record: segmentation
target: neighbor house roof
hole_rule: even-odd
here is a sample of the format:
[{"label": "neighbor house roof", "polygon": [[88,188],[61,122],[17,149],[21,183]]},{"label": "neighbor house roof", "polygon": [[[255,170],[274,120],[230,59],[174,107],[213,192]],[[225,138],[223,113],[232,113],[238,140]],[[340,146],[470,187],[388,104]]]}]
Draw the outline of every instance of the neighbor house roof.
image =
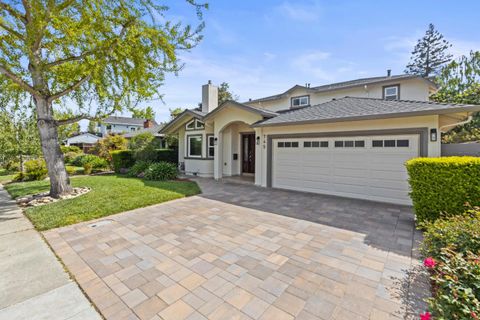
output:
[{"label": "neighbor house roof", "polygon": [[79,133],[71,136],[64,140],[65,142],[68,141],[71,143],[73,142],[78,143],[89,143],[93,141],[97,141],[102,138],[94,134],[86,132],[83,133]]},{"label": "neighbor house roof", "polygon": [[297,124],[347,121],[403,117],[425,115],[454,113],[463,112],[475,112],[480,111],[480,105],[471,105],[440,103],[425,101],[389,100],[370,98],[345,97],[320,104],[290,111],[280,114],[276,117],[256,123],[254,127]]},{"label": "neighbor house roof", "polygon": [[153,125],[153,126],[149,128],[145,128],[131,132],[125,133],[123,136],[126,138],[131,138],[140,134],[149,132],[150,133],[154,134],[152,135],[159,137],[164,135],[159,133],[161,130],[165,125],[163,124],[159,124],[157,125]]},{"label": "neighbor house roof", "polygon": [[412,79],[417,78],[428,82],[432,86],[436,87],[437,86],[432,80],[415,75],[407,74],[403,74],[399,75],[385,76],[364,78],[335,83],[324,85],[312,87],[308,87],[304,86],[296,85],[284,92],[280,94],[270,96],[262,98],[251,100],[245,103],[259,102],[273,100],[281,98],[287,96],[291,92],[298,88],[302,88],[309,92],[315,93],[316,92],[326,92],[336,90],[345,89],[358,86],[362,86],[372,84],[376,84],[398,80]]},{"label": "neighbor house roof", "polygon": [[[101,121],[102,123],[115,124],[132,125],[139,126],[143,126],[143,125],[146,120],[147,119],[135,118],[127,117],[113,116],[109,116]],[[152,120],[155,125],[157,125],[157,123],[153,120]]]}]

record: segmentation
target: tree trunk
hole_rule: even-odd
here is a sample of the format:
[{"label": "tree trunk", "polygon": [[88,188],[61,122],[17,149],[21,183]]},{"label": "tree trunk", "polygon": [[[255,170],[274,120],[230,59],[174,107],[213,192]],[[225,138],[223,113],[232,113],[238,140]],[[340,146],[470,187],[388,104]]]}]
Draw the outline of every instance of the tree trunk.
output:
[{"label": "tree trunk", "polygon": [[65,168],[64,159],[58,140],[57,128],[53,117],[51,105],[49,103],[45,98],[35,97],[34,99],[37,111],[38,122],[37,121],[43,154],[47,165],[49,178],[50,178],[50,196],[56,198],[71,193],[72,189],[68,175]]}]

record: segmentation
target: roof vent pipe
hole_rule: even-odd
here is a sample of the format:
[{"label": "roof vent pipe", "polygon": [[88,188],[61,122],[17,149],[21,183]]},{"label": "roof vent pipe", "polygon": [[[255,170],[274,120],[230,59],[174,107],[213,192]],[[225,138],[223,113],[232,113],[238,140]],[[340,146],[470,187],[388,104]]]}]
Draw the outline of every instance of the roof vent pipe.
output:
[{"label": "roof vent pipe", "polygon": [[391,69],[388,69],[387,72],[387,77],[391,77]]}]

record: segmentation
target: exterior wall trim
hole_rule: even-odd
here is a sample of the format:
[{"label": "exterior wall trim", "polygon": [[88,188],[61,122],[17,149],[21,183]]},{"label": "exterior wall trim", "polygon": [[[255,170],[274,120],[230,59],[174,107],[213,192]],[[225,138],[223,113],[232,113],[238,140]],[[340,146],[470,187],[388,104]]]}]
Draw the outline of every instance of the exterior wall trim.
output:
[{"label": "exterior wall trim", "polygon": [[273,144],[273,139],[292,138],[308,138],[329,137],[346,136],[344,137],[353,136],[371,136],[413,134],[419,134],[419,155],[422,157],[428,157],[428,127],[422,127],[420,128],[388,129],[352,131],[330,132],[307,133],[289,134],[273,134],[267,136],[267,187],[272,188],[272,178]]}]

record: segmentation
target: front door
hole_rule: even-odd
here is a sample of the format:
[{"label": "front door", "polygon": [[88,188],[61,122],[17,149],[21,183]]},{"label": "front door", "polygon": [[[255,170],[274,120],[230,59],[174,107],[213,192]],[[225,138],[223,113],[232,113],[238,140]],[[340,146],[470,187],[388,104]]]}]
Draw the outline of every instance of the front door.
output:
[{"label": "front door", "polygon": [[243,134],[242,137],[242,173],[255,173],[255,134],[251,133],[253,134]]}]

